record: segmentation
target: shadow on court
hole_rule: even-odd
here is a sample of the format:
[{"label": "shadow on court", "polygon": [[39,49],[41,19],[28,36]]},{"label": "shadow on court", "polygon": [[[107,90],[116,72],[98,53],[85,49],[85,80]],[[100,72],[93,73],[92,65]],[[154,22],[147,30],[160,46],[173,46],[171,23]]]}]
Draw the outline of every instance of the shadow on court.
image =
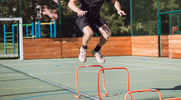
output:
[{"label": "shadow on court", "polygon": [[181,85],[177,86],[176,86],[172,88],[156,88],[154,89],[163,90],[181,90]]}]

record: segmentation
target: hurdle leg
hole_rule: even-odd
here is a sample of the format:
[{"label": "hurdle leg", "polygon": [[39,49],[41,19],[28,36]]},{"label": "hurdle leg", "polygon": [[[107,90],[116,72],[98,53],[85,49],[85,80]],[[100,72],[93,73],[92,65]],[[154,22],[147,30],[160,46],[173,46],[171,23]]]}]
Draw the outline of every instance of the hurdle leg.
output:
[{"label": "hurdle leg", "polygon": [[[79,98],[80,98],[81,95],[78,87],[78,69],[82,67],[101,67],[102,69],[104,68],[100,65],[88,65],[86,66],[81,66],[77,67],[76,72],[76,86],[78,94],[78,96],[74,95],[74,97]],[[106,89],[105,86],[104,72],[105,71],[102,71],[103,77],[103,87],[106,93],[107,94],[101,94],[99,95],[107,96],[108,94]]]},{"label": "hurdle leg", "polygon": [[[112,68],[103,68],[98,71],[97,76],[97,87],[98,95],[100,99],[101,100],[102,100],[100,95],[101,95],[100,91],[99,90],[99,74],[101,71],[104,72],[104,70],[119,69],[125,69],[127,72],[127,84],[128,92],[130,90],[129,87],[129,73],[127,69],[123,67],[114,67]],[[133,100],[131,94],[129,93],[130,96],[132,100]]]},{"label": "hurdle leg", "polygon": [[[154,92],[158,92],[159,94],[159,100],[162,100],[162,96],[160,91],[156,89],[148,89],[146,90],[138,90],[128,91],[125,96],[125,100],[127,100],[127,95],[131,93],[138,92],[148,92],[149,91]],[[131,100],[133,100],[132,98]]]}]

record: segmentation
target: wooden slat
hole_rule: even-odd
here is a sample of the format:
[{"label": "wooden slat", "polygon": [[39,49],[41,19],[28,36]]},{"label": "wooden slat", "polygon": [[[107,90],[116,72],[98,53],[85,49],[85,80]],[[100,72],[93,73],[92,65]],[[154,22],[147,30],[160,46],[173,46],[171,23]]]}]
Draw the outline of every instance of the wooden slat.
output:
[{"label": "wooden slat", "polygon": [[158,40],[158,36],[132,36],[131,39],[132,41],[137,40],[141,40],[139,41],[145,40],[149,40],[147,41],[152,40]]},{"label": "wooden slat", "polygon": [[162,52],[161,55],[163,57],[169,57],[169,52]]},{"label": "wooden slat", "polygon": [[180,40],[181,39],[181,35],[180,34],[178,35],[169,35],[169,40]]},{"label": "wooden slat", "polygon": [[174,45],[181,44],[181,40],[169,40],[169,44],[172,45]]},{"label": "wooden slat", "polygon": [[173,48],[174,49],[170,49],[169,52],[172,53],[181,53],[181,49]]},{"label": "wooden slat", "polygon": [[132,44],[132,48],[153,48],[157,49],[158,48],[158,44],[148,44],[150,45],[146,44]]},{"label": "wooden slat", "polygon": [[110,37],[108,41],[130,41],[131,39],[131,37],[127,37],[129,36],[125,37]]},{"label": "wooden slat", "polygon": [[170,52],[169,57],[174,58],[181,58],[181,53],[171,53]]},{"label": "wooden slat", "polygon": [[132,55],[139,56],[145,56],[158,57],[158,53],[153,53],[141,52],[133,52]]},{"label": "wooden slat", "polygon": [[160,39],[162,40],[163,39],[168,39],[170,37],[167,35],[161,35]]},{"label": "wooden slat", "polygon": [[175,43],[170,43],[169,45],[170,49],[174,48],[181,49],[181,43],[179,44],[180,43],[173,44]]}]

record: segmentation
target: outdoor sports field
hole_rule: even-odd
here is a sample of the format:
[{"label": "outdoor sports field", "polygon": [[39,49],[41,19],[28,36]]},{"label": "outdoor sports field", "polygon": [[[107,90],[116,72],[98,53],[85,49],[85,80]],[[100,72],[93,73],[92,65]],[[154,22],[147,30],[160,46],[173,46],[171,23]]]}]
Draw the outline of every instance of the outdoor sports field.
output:
[{"label": "outdoor sports field", "polygon": [[[151,57],[127,56],[114,56],[110,57],[105,57],[106,63],[102,64],[98,63],[94,57],[88,57],[86,63],[80,63],[78,58],[71,58],[49,59],[27,60],[10,59],[0,60],[0,100],[95,100],[99,100],[97,89],[97,73],[101,68],[97,67],[93,68],[94,67],[79,68],[78,73],[78,83],[79,89],[82,94],[79,99],[76,98],[72,95],[77,95],[76,82],[76,69],[78,66],[89,65],[100,65],[104,67],[104,68],[121,67],[127,68],[129,72],[129,82],[130,90],[154,89],[158,89],[162,95],[162,99],[171,98],[181,97],[181,64],[180,59],[163,58]],[[102,100],[125,100],[125,95],[127,92],[127,72],[123,69],[116,69],[112,70],[104,70],[105,80],[105,87],[108,93],[108,97],[101,96]],[[138,93],[131,93],[134,100],[159,100],[159,96],[158,92],[142,92]],[[100,72],[100,92],[105,94],[103,87],[102,75]],[[128,94],[128,100],[131,100],[129,96]]]}]

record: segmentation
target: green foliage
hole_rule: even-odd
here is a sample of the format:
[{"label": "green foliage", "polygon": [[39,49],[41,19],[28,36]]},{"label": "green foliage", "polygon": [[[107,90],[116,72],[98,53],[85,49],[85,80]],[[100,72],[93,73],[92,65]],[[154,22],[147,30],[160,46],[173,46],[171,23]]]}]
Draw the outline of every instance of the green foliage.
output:
[{"label": "green foliage", "polygon": [[62,25],[62,36],[65,37],[72,37],[74,33],[75,34],[76,34],[77,37],[79,37],[83,35],[81,31],[79,29],[75,23],[76,17],[77,19],[77,14],[71,10],[68,6],[68,4],[69,0],[65,0],[63,1],[62,2],[61,11],[62,17],[61,15]]},{"label": "green foliage", "polygon": [[[156,0],[133,0],[132,5],[133,5],[132,7],[133,17],[132,15],[133,23],[133,35],[147,35],[156,34],[157,31],[157,6],[154,5],[157,5]],[[155,6],[156,8],[154,8]]]},{"label": "green foliage", "polygon": [[[130,20],[126,20],[126,17],[130,15],[129,14],[125,16],[119,16],[117,13],[117,11],[114,7],[113,3],[109,2],[104,2],[104,3],[101,9],[101,16],[107,23],[112,32],[112,36],[117,36],[126,35],[130,35],[130,30],[129,28],[125,26],[125,22]],[[125,11],[127,10],[128,9],[130,8],[125,9],[127,8],[123,9],[123,8],[122,6],[122,10],[126,12],[126,13],[130,13]],[[122,2],[126,0],[121,0],[123,1],[119,3],[122,5],[123,5]]]},{"label": "green foliage", "polygon": [[176,10],[180,10],[181,7],[180,6],[181,3],[180,0],[160,0],[159,4],[160,2],[160,7],[159,5],[160,9],[160,12],[171,11]]},{"label": "green foliage", "polygon": [[[157,8],[157,0],[132,0],[133,8],[133,30],[134,35],[145,35],[156,34],[157,32],[157,14],[156,16]],[[130,4],[129,0],[117,0],[119,1],[121,5],[121,9],[127,13],[127,15],[125,16],[118,16],[117,11],[114,7],[113,3],[105,1],[101,9],[101,17],[106,21],[112,32],[112,36],[130,35],[130,27],[128,27],[130,20]],[[72,37],[74,33],[78,37],[83,35],[83,34],[76,25],[75,23],[76,17],[77,19],[77,14],[71,10],[68,6],[68,4],[69,0],[61,0],[61,27],[59,27],[59,19],[56,19],[57,23],[57,33],[61,33],[63,34],[58,34],[59,37]],[[51,13],[55,12],[58,16],[58,3],[53,0],[21,0],[21,15],[23,19],[23,23],[29,23],[34,22],[39,20],[37,18],[36,20],[35,4],[37,3],[41,6],[43,11],[44,11],[44,6],[48,6],[47,7]],[[7,0],[3,3],[3,16],[6,17],[19,17],[20,15],[19,4],[19,0]],[[160,0],[160,12],[165,11],[180,10],[181,8],[181,4],[180,0]],[[3,38],[3,25],[6,25],[7,29],[7,31],[11,31],[11,24],[15,23],[17,22],[0,22],[0,35],[1,41]],[[49,33],[50,29],[48,25],[46,26],[42,26],[42,36],[47,37],[49,37]],[[52,20],[54,18],[47,15],[42,15],[41,22],[48,22]],[[163,19],[161,20],[165,21],[162,23],[168,23],[168,21]],[[0,10],[1,12],[2,10],[0,6]],[[79,6],[79,4],[76,5]]]},{"label": "green foliage", "polygon": [[[58,34],[60,30],[62,34],[62,37],[72,37],[74,33],[78,37],[83,35],[82,33],[77,26],[76,27],[75,21],[77,17],[77,14],[67,7],[69,0],[62,0],[61,3],[61,29],[59,29],[58,22],[59,20],[57,19],[57,32]],[[127,16],[128,16],[129,19],[129,14],[125,17],[120,17],[117,13],[116,9],[114,7],[113,3],[109,2],[105,2],[101,10],[101,15],[107,22],[109,26],[112,31],[113,35],[122,35],[128,33],[129,33],[128,28],[124,27],[124,22]],[[51,13],[52,13],[55,9],[58,16],[58,4],[52,0],[37,0],[39,1],[35,0],[20,0],[22,1],[21,4],[22,13],[23,23],[30,23],[38,20],[36,18],[35,7],[35,3],[37,3],[43,8],[44,11],[44,6],[48,6],[47,7]],[[19,17],[19,0],[6,0],[5,4],[4,2],[4,7],[3,9],[4,13],[4,17]],[[49,26],[42,26],[42,30],[41,32],[42,36],[47,37],[49,37]],[[41,21],[42,22],[49,21],[53,18],[51,18],[47,15],[43,15]],[[129,2],[127,0],[123,0],[119,3],[125,3],[125,1],[128,5],[124,5],[124,7],[123,8],[129,11]],[[11,25],[12,23],[16,23],[17,22],[12,22],[10,25],[9,21],[7,24],[6,23],[3,23],[7,25],[7,29],[10,30],[11,30]],[[14,11],[11,9],[15,8],[16,10]],[[79,6],[79,4],[76,5]],[[130,20],[128,19],[127,19],[128,21]]]},{"label": "green foliage", "polygon": [[127,35],[123,33],[128,32],[129,32],[127,28],[124,27],[124,20],[125,18],[124,17],[120,17],[120,16],[116,14],[111,14],[113,15],[104,16],[104,18],[106,21],[108,25],[108,27],[109,25],[112,32],[112,35]]}]

